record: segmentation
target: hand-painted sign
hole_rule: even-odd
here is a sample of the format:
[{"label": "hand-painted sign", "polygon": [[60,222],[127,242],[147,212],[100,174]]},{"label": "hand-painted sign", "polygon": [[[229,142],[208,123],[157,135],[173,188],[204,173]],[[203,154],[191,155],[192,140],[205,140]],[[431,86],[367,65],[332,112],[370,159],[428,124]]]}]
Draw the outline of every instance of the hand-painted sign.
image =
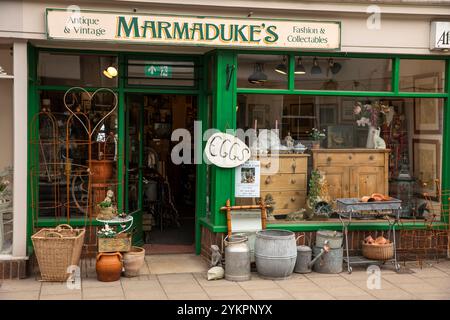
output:
[{"label": "hand-painted sign", "polygon": [[214,133],[208,140],[205,147],[205,154],[207,159],[213,164],[219,167],[226,168],[233,168],[238,166],[246,162],[250,158],[251,154],[250,150],[243,141],[236,137],[232,135],[224,133]]},{"label": "hand-painted sign", "polygon": [[163,65],[146,65],[144,70],[145,76],[155,78],[171,78],[172,76],[172,68],[171,66]]},{"label": "hand-painted sign", "polygon": [[303,49],[340,49],[340,23],[331,21],[308,21],[292,20],[254,19],[183,16],[148,15],[140,14],[86,11],[80,11],[74,12],[62,9],[47,9],[46,15],[47,23],[47,35],[48,39],[147,43],[159,44],[194,45],[219,47],[224,46],[268,48]]}]

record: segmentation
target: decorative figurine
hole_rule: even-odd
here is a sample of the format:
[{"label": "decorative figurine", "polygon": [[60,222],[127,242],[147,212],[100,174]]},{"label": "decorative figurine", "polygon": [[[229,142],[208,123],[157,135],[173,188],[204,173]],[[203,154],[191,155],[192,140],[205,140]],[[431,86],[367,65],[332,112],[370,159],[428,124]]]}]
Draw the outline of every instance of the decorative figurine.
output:
[{"label": "decorative figurine", "polygon": [[373,138],[374,148],[377,149],[386,149],[386,144],[384,140],[380,137],[380,133],[381,129],[378,127],[375,131]]},{"label": "decorative figurine", "polygon": [[294,140],[291,135],[289,131],[288,134],[285,138],[285,143],[288,148],[293,148],[294,146],[295,141]]},{"label": "decorative figurine", "polygon": [[222,255],[221,255],[219,247],[216,245],[211,245],[211,258],[210,267],[214,267],[219,266],[217,267],[222,267]]}]

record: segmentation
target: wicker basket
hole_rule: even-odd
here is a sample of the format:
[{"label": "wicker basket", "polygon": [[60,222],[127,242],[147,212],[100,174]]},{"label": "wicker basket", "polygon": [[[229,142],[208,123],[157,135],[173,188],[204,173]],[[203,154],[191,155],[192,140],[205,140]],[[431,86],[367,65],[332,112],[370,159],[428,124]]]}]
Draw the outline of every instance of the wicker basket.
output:
[{"label": "wicker basket", "polygon": [[45,281],[66,281],[70,275],[67,270],[69,266],[79,264],[85,233],[85,229],[73,229],[68,225],[60,225],[55,228],[44,228],[40,230],[31,237],[34,249],[37,259],[42,279]]},{"label": "wicker basket", "polygon": [[391,243],[381,245],[379,244],[369,244],[363,243],[362,246],[362,252],[363,256],[369,259],[376,260],[380,260],[384,261],[392,259],[394,255],[394,245],[391,241]]},{"label": "wicker basket", "polygon": [[131,234],[125,233],[121,233],[123,234],[119,234],[114,238],[98,238],[98,252],[102,253],[105,252],[127,252],[131,250]]}]

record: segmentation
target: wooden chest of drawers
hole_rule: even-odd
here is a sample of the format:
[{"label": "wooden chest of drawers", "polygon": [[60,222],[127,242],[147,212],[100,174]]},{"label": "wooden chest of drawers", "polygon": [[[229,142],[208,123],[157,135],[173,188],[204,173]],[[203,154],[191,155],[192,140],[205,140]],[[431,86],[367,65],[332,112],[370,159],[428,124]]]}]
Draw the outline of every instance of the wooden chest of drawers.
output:
[{"label": "wooden chest of drawers", "polygon": [[307,191],[307,177],[308,159],[309,155],[303,154],[280,154],[276,160],[274,157],[260,158],[261,166],[261,177],[260,184],[261,196],[264,200],[267,194],[271,194],[275,202],[273,214],[287,214],[298,210],[305,207]]},{"label": "wooden chest of drawers", "polygon": [[318,169],[325,174],[329,187],[329,192],[332,199],[354,197],[360,197],[377,193],[388,194],[388,189],[389,150],[367,149],[318,149],[312,150],[313,156],[313,168]]}]

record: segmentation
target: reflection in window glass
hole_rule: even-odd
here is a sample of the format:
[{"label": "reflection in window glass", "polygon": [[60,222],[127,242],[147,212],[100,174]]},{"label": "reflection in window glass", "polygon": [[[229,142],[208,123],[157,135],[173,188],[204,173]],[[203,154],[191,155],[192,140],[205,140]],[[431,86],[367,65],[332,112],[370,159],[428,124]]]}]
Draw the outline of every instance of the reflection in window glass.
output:
[{"label": "reflection in window glass", "polygon": [[110,78],[104,75],[103,71],[109,67],[113,67],[118,71],[117,56],[91,55],[67,54],[59,53],[39,52],[38,79],[41,85],[79,86],[86,87],[117,87],[117,77]]},{"label": "reflection in window glass", "polygon": [[390,59],[365,59],[341,57],[329,57],[297,56],[295,63],[295,88],[303,90],[333,90],[356,91],[391,91],[391,78],[392,68]]},{"label": "reflection in window glass", "polygon": [[400,64],[399,87],[400,91],[417,92],[444,92],[445,68],[445,60],[419,60],[401,59]]},{"label": "reflection in window glass", "polygon": [[[268,178],[263,169],[267,160],[261,159],[261,194],[264,198],[269,192],[275,203],[275,216],[279,213],[278,220],[283,221],[306,208],[307,184],[300,184],[300,179],[306,179],[299,174],[306,174],[309,180],[313,169],[318,169],[326,178],[328,185],[329,205],[334,208],[337,198],[370,196],[374,193],[388,194],[402,200],[402,217],[413,217],[422,218],[426,215],[424,194],[434,201],[438,200],[437,194],[440,184],[442,169],[442,123],[443,99],[418,98],[400,98],[320,96],[241,94],[238,98],[237,127],[243,129],[279,129],[280,147],[268,152],[278,156],[280,162],[278,176]],[[321,139],[319,149],[314,150],[311,134],[314,127],[325,134],[325,138]],[[307,147],[306,153],[312,161],[299,162],[302,155],[296,155],[296,150],[288,147],[296,144]],[[296,158],[295,179],[283,181],[283,174],[292,173],[289,168]],[[237,199],[237,203],[243,204],[245,199]],[[296,180],[300,185],[292,183]]]},{"label": "reflection in window glass", "polygon": [[289,62],[287,56],[275,55],[265,55],[239,54],[238,60],[237,86],[241,88],[256,88],[279,89],[287,89],[288,69]]}]

